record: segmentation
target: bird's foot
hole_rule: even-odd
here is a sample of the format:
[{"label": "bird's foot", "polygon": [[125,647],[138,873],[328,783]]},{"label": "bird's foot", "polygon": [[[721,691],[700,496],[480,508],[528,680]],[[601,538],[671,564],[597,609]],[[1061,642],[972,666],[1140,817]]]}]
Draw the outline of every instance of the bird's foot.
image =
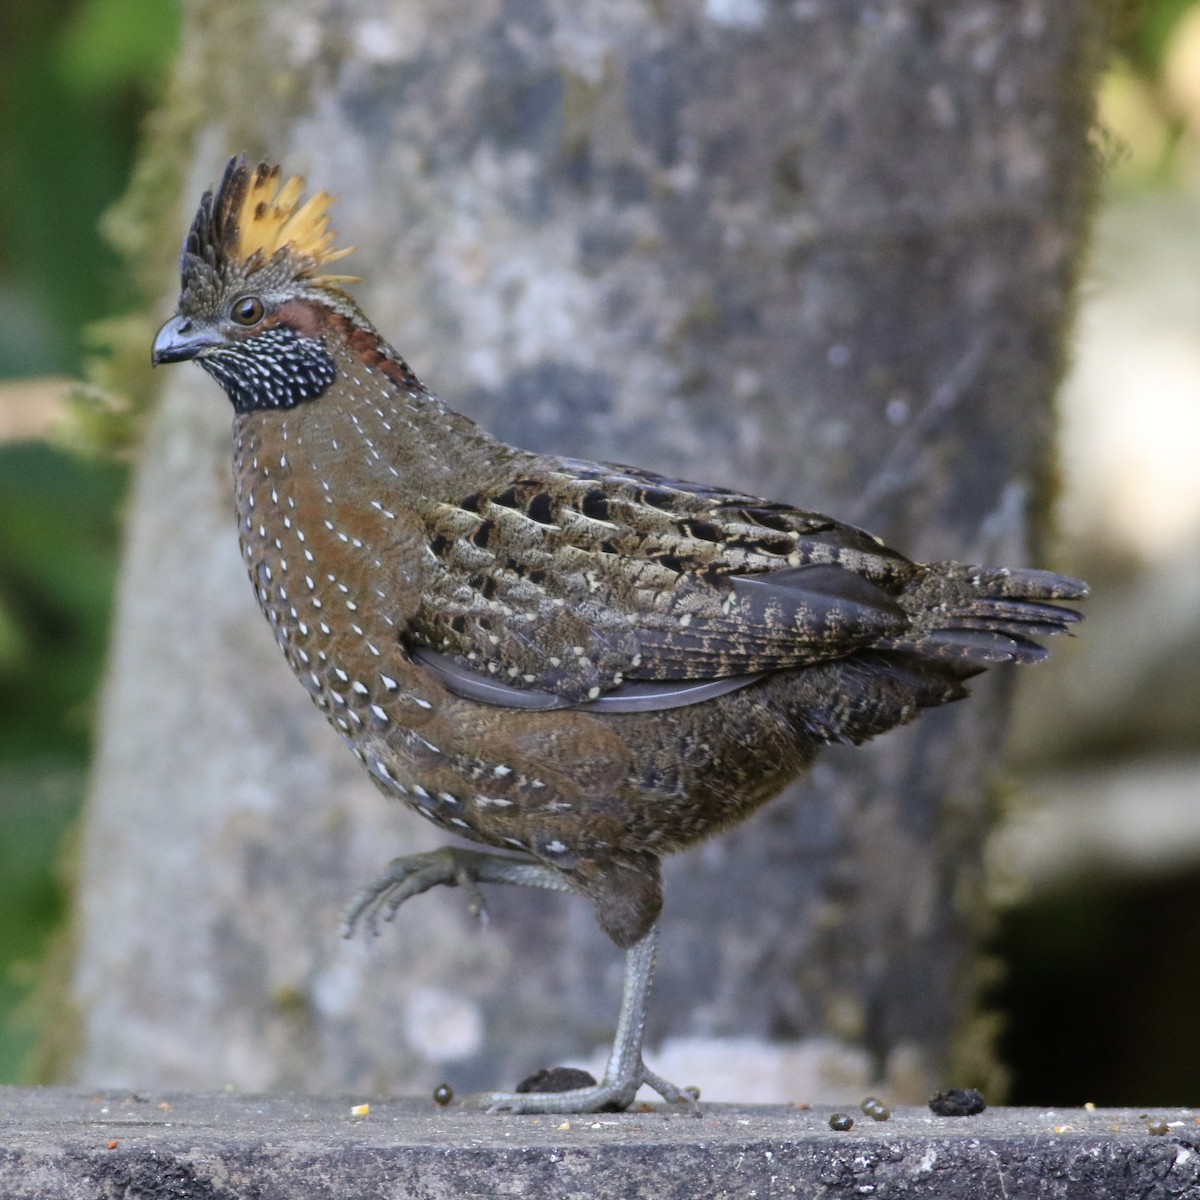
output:
[{"label": "bird's foot", "polygon": [[624,1111],[633,1101],[640,1087],[644,1084],[652,1088],[667,1102],[692,1115],[700,1115],[697,1100],[693,1093],[679,1088],[651,1071],[640,1060],[636,1068],[626,1076],[608,1077],[598,1084],[561,1091],[500,1092],[480,1093],[464,1097],[461,1107],[471,1109],[482,1109],[489,1113],[522,1114],[579,1114]]},{"label": "bird's foot", "polygon": [[379,920],[391,921],[402,904],[411,898],[439,885],[464,888],[468,898],[468,910],[475,917],[486,920],[487,908],[479,883],[501,883],[570,891],[570,886],[560,872],[529,860],[453,847],[444,847],[437,850],[396,858],[355,897],[343,920],[343,936],[351,937],[359,921],[364,921],[371,935],[379,933]]},{"label": "bird's foot", "polygon": [[404,856],[392,860],[382,872],[357,894],[346,914],[343,923],[343,936],[350,937],[359,921],[364,920],[369,934],[378,935],[380,919],[391,921],[402,904],[409,899],[439,885],[463,887],[467,894],[468,908],[473,916],[486,920],[486,904],[478,883],[478,873],[470,859],[479,855],[453,847],[444,847],[434,851]]}]

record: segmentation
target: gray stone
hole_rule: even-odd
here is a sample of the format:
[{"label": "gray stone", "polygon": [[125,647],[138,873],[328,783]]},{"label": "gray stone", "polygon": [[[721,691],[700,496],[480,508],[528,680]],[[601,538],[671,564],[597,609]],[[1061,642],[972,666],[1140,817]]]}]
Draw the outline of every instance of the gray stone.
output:
[{"label": "gray stone", "polygon": [[[808,1197],[870,1197],[874,1200],[1125,1200],[1200,1196],[1200,1110],[993,1109],[973,1118],[946,1119],[917,1108],[899,1108],[887,1122],[875,1122],[851,1107],[856,1124],[846,1133],[829,1129],[829,1107],[703,1105],[699,1117],[663,1109],[573,1118],[490,1116],[412,1099],[371,1100],[366,1116],[351,1113],[358,1100],[309,1096],[97,1093],[63,1089],[0,1089],[0,1193],[8,1200],[151,1200],[289,1200],[412,1197],[433,1200],[505,1196],[554,1197],[558,1200],[670,1200]],[[1167,1122],[1165,1135],[1148,1133],[1152,1118]]]}]

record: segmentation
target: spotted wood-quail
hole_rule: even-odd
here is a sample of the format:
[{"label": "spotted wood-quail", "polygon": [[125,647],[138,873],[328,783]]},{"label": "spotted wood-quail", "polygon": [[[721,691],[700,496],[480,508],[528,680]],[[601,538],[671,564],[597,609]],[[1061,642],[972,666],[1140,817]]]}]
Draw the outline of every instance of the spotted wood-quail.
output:
[{"label": "spotted wood-quail", "polygon": [[326,269],[349,251],[334,249],[325,192],[302,203],[304,180],[237,158],[202,201],[182,250],[182,298],[153,343],[155,364],[194,359],[221,384],[233,404],[237,517],[242,550],[258,600],[292,669],[381,790],[450,832],[507,853],[449,849],[395,860],[356,900],[347,922],[391,915],[408,898],[438,884],[464,885],[478,907],[480,882],[578,891],[593,901],[601,926],[628,955],[618,1031],[603,1081],[567,1092],[487,1093],[482,1102],[505,1111],[586,1111],[626,1107],[644,1082],[675,1103],[691,1098],[644,1067],[641,1043],[661,905],[660,859],[743,819],[800,773],[827,742],[860,742],[967,693],[963,682],[992,663],[1038,661],[1047,653],[1032,637],[1063,632],[1079,615],[1052,602],[1084,597],[1084,583],[1048,572],[914,563],[862,531],[784,504],[619,466],[534,454],[497,441],[432,396]]}]

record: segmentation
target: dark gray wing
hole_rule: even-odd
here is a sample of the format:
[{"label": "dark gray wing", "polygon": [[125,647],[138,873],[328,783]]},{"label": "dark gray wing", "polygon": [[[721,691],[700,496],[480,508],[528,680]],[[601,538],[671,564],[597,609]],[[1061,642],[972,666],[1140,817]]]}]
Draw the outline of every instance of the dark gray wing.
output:
[{"label": "dark gray wing", "polygon": [[412,652],[411,657],[436,676],[449,691],[464,698],[497,706],[539,711],[570,709],[608,713],[631,713],[663,710],[688,706],[746,687],[764,677],[765,671],[713,680],[655,681],[627,681],[594,700],[573,702],[555,693],[509,685],[460,664],[448,656],[424,647],[417,647]]}]

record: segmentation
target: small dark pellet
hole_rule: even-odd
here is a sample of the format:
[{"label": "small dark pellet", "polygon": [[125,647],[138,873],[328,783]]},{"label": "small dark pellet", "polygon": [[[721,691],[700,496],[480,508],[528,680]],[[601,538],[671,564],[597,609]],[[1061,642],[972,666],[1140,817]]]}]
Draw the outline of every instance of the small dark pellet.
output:
[{"label": "small dark pellet", "polygon": [[933,1095],[929,1102],[929,1108],[935,1115],[945,1117],[959,1117],[976,1115],[983,1112],[987,1106],[982,1094],[977,1089],[950,1089]]},{"label": "small dark pellet", "polygon": [[444,1083],[437,1086],[433,1093],[433,1099],[436,1105],[440,1107],[444,1107],[449,1105],[453,1099],[453,1090],[449,1084]]},{"label": "small dark pellet", "polygon": [[558,1066],[539,1070],[521,1081],[514,1090],[518,1093],[542,1092],[557,1093],[595,1086],[597,1081],[589,1072],[578,1068]]},{"label": "small dark pellet", "polygon": [[831,1129],[838,1131],[847,1131],[853,1128],[854,1124],[853,1118],[847,1114],[843,1113],[833,1113],[829,1119],[829,1125]]}]

